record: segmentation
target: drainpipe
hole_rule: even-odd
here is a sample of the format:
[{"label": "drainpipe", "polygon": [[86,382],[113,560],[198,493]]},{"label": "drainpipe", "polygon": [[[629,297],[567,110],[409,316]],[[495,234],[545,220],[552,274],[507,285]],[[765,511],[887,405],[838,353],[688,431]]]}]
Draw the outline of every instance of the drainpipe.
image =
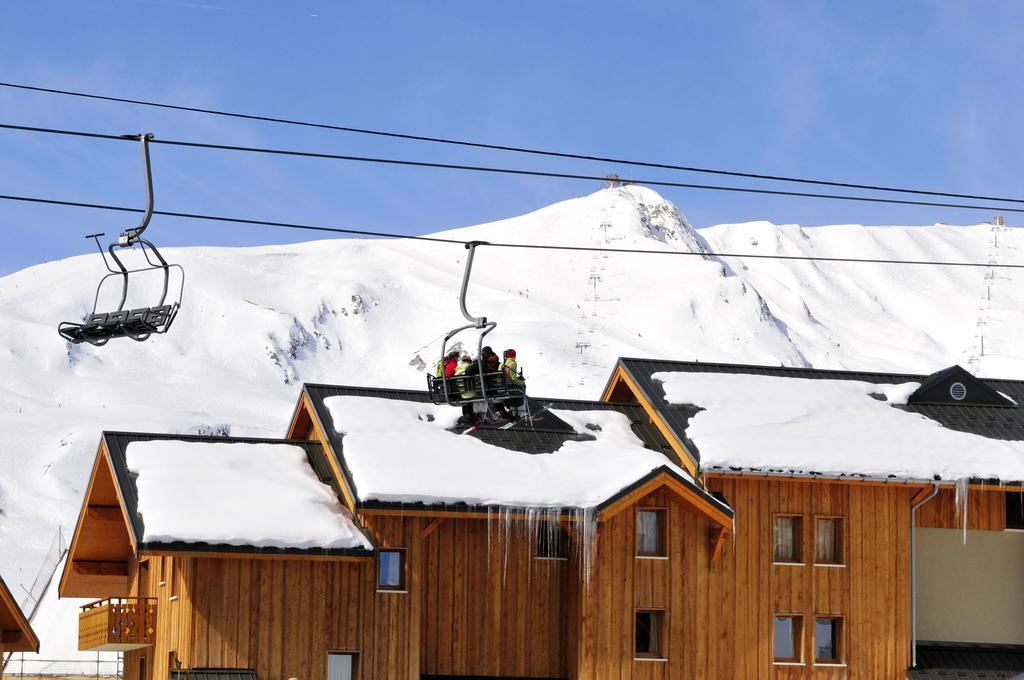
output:
[{"label": "drainpipe", "polygon": [[912,505],[910,525],[911,549],[911,601],[910,605],[911,611],[911,668],[917,668],[917,651],[916,647],[917,639],[916,591],[916,511],[935,497],[939,491],[939,483],[933,483],[931,492],[927,496],[917,503]]}]

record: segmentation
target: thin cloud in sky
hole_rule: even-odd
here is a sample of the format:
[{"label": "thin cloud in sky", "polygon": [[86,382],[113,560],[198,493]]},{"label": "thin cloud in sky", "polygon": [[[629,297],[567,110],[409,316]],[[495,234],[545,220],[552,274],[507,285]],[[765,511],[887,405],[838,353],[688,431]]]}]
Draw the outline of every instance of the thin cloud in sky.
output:
[{"label": "thin cloud in sky", "polygon": [[193,9],[213,11],[229,11],[256,14],[265,13],[261,10],[257,10],[246,8],[234,8],[205,3],[195,2],[189,2],[186,0],[121,0],[126,3],[153,6],[176,7],[187,9]]}]

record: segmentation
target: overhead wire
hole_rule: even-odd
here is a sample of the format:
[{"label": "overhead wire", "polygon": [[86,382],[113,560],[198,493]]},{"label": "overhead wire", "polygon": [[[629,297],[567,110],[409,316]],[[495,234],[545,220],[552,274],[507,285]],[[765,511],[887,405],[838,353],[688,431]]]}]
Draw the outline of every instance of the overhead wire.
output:
[{"label": "overhead wire", "polygon": [[[652,250],[645,249],[571,245],[475,241],[381,231],[365,230],[227,216],[221,216],[187,212],[154,210],[152,214],[167,217],[211,221],[342,234],[439,243],[466,246],[472,242],[482,247],[651,255],[757,259],[843,263],[1017,269],[1024,269],[1024,264],[959,261],[910,260],[880,258],[827,257],[822,256],[704,251]],[[145,211],[140,208],[16,195],[0,194],[0,200],[121,212],[140,213]]]},{"label": "overhead wire", "polygon": [[356,127],[182,105],[15,83],[0,82],[0,87],[80,98],[113,102],[247,120],[329,130],[381,137],[540,156],[697,173],[721,176],[842,188],[962,199],[995,201],[1024,204],[1024,199],[965,193],[948,192],[881,185],[816,179],[692,166],[558,151],[503,144],[490,143]]},{"label": "overhead wire", "polygon": [[[190,148],[195,148],[358,162],[378,164],[445,169],[524,176],[593,181],[607,181],[605,176],[472,165],[409,160],[280,149],[166,139],[154,139],[149,143]],[[621,178],[621,182],[647,186],[667,187],[789,197],[795,197],[925,207],[933,207],[994,212],[1024,213],[1024,208],[876,197],[778,190],[731,186],[698,184],[634,178]],[[138,141],[138,135],[121,135],[0,123],[1,129],[122,141]]]}]

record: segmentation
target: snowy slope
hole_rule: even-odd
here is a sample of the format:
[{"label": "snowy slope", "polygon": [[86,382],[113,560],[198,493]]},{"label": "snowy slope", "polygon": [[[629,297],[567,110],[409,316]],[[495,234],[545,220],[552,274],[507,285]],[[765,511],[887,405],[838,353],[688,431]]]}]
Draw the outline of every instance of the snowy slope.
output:
[{"label": "snowy slope", "polygon": [[[302,381],[315,381],[420,388],[424,369],[435,361],[442,333],[462,322],[456,298],[466,251],[457,245],[333,239],[296,245],[245,249],[199,248],[165,251],[187,271],[186,304],[170,334],[140,345],[124,339],[105,348],[69,347],[53,330],[59,320],[80,318],[91,306],[94,285],[103,270],[97,254],[44,264],[0,279],[0,470],[0,570],[11,585],[31,582],[58,525],[73,526],[101,428],[282,436]],[[491,345],[517,348],[533,395],[597,398],[615,358],[620,355],[927,372],[958,362],[987,375],[1022,376],[1024,367],[1012,341],[1024,324],[1024,308],[1009,272],[959,268],[912,268],[727,258],[622,255],[489,248],[479,251],[468,307],[499,322]],[[989,227],[804,227],[753,223],[694,230],[671,204],[649,189],[625,186],[566,201],[518,218],[446,232],[457,238],[679,250],[999,261],[1024,259],[1017,230],[995,232]],[[155,220],[150,234],[158,241],[165,224]],[[979,356],[981,332],[985,334],[985,356]]]}]

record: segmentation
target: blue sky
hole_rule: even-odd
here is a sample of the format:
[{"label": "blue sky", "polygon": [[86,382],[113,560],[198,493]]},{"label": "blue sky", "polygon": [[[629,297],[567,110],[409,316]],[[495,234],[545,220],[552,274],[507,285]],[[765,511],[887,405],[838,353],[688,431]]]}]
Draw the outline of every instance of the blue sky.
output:
[{"label": "blue sky", "polygon": [[[540,3],[175,0],[7,0],[0,5],[0,80],[366,127],[702,166],[1012,196],[1021,195],[1024,6],[1017,2],[596,2],[568,1]],[[494,176],[158,147],[153,150],[158,208],[420,233],[515,215],[598,188],[590,182]],[[0,89],[0,122],[115,132],[151,131],[160,137],[519,167],[706,182],[700,175],[551,160],[238,121]],[[0,193],[142,205],[137,149],[130,144],[0,131]],[[696,226],[767,218],[777,223],[966,224],[988,220],[989,213],[864,205],[664,189]],[[130,227],[134,218],[116,214],[0,202],[0,275],[47,260],[91,251],[84,234]],[[251,245],[306,240],[300,232],[155,219],[150,234],[161,245]]]}]

